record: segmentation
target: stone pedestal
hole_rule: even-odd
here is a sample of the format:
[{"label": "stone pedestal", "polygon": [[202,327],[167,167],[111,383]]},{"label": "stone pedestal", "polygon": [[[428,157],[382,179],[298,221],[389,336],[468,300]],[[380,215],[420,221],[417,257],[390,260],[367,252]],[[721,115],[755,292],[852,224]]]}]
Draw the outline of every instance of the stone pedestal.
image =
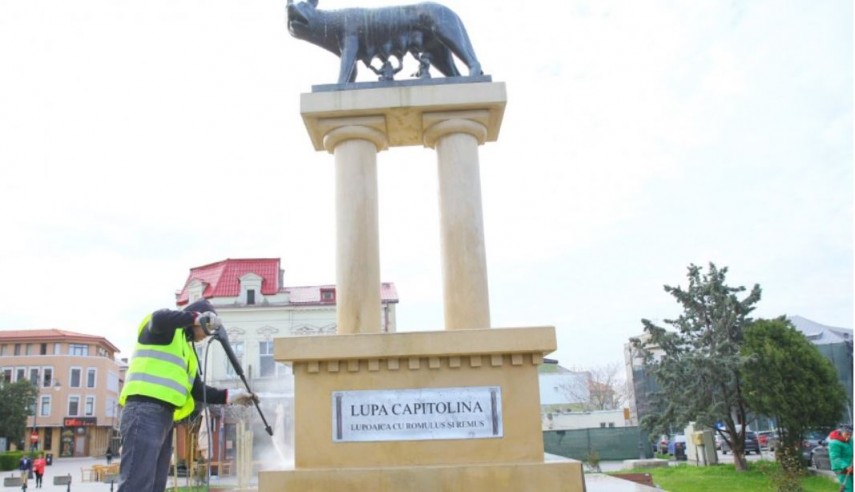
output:
[{"label": "stone pedestal", "polygon": [[[543,355],[556,349],[553,327],[520,328],[278,338],[274,344],[274,358],[293,364],[295,383],[295,469],[259,473],[260,491],[420,491],[453,490],[482,491],[509,490],[584,491],[581,462],[570,460],[544,462],[537,366],[542,362]],[[491,387],[495,394],[496,413],[484,407],[485,413],[450,410],[454,392]],[[368,401],[387,402],[385,411],[376,411],[378,417],[372,419],[355,416],[367,410],[356,405],[339,405],[338,394],[369,394]],[[419,389],[433,395],[452,394],[448,398],[436,397],[434,409],[407,414],[407,393]],[[458,432],[451,423],[461,423],[460,428],[485,429],[483,434],[467,438],[467,431]],[[406,431],[407,427],[425,430]]]}]

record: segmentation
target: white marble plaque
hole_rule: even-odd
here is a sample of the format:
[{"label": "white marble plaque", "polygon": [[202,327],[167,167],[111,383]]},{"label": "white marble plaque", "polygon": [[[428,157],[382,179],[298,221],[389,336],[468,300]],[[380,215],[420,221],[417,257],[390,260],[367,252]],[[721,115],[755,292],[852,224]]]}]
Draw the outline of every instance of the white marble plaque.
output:
[{"label": "white marble plaque", "polygon": [[501,394],[501,388],[497,386],[404,389],[384,390],[337,391],[332,393],[332,433],[334,442],[407,441],[415,440],[501,438],[503,434]]}]

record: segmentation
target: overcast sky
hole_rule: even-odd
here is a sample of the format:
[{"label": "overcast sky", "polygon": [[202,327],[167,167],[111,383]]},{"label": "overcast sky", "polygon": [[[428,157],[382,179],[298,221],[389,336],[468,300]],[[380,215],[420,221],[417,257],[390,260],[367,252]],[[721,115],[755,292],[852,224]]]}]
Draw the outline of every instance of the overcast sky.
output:
[{"label": "overcast sky", "polygon": [[[591,367],[622,360],[622,344],[642,331],[641,318],[666,319],[681,311],[662,285],[685,285],[688,264],[728,266],[731,286],[760,284],[764,292],[755,316],[800,315],[825,325],[853,327],[852,2],[848,0],[542,0],[534,2],[444,0],[462,18],[486,73],[507,86],[508,103],[498,141],[479,147],[492,320],[494,327],[555,325],[560,349],[552,355],[567,367]],[[299,112],[300,94],[337,79],[338,58],[287,33],[285,0],[6,0],[0,3],[0,204],[3,224],[0,245],[0,330],[56,328],[106,336],[129,357],[138,320],[148,311],[172,305],[191,268],[228,258],[281,257],[286,286],[335,283],[333,155],[313,150]],[[379,153],[381,279],[397,284],[399,331],[442,329],[436,162],[434,150],[409,146]],[[399,4],[393,1],[321,0],[321,9]],[[362,66],[360,81],[377,79]]]}]

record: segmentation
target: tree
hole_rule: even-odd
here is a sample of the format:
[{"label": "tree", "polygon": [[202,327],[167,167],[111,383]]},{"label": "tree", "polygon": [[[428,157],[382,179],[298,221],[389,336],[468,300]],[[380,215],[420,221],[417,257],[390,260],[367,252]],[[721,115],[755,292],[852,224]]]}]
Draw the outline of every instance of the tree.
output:
[{"label": "tree", "polygon": [[623,408],[627,400],[626,380],[622,375],[625,368],[619,363],[613,362],[591,368],[573,368],[569,370],[580,375],[578,382],[569,382],[559,385],[560,390],[572,401],[579,402],[580,409],[584,411],[611,410]]},{"label": "tree", "polygon": [[800,457],[800,443],[806,431],[812,429],[830,428],[836,424],[845,409],[847,397],[833,366],[802,333],[795,329],[785,317],[772,320],[758,320],[746,329],[742,353],[746,360],[743,370],[744,393],[753,411],[769,416],[776,420],[780,439],[779,449],[776,449],[776,458],[784,469],[790,472],[799,472],[804,466]]},{"label": "tree", "polygon": [[8,438],[9,442],[19,442],[23,440],[26,434],[26,419],[34,405],[37,394],[37,389],[30,381],[22,380],[14,383],[0,383],[0,435]]},{"label": "tree", "polygon": [[674,329],[669,331],[646,319],[642,320],[645,336],[631,340],[633,345],[643,357],[645,371],[655,377],[660,389],[651,395],[655,411],[642,419],[642,426],[656,433],[667,431],[670,425],[681,427],[692,421],[708,427],[715,427],[733,450],[735,468],[739,471],[747,470],[744,448],[747,406],[743,389],[741,371],[744,363],[740,352],[744,329],[752,322],[748,316],[762,295],[758,284],[741,300],[736,294],[746,291],[745,287],[731,287],[726,284],[727,267],[719,269],[711,262],[705,275],[700,267],[690,264],[687,276],[689,283],[687,288],[664,286],[665,291],[673,296],[682,307],[683,313],[676,319],[663,321]]}]

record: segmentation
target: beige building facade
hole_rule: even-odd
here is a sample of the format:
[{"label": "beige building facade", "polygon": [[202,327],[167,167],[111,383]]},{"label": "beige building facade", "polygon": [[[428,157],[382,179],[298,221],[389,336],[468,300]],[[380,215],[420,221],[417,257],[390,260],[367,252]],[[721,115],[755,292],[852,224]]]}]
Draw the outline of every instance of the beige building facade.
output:
[{"label": "beige building facade", "polygon": [[114,357],[120,350],[106,338],[56,329],[33,330],[0,331],[0,376],[5,384],[28,380],[37,387],[38,393],[32,415],[27,420],[26,442],[11,442],[7,445],[13,449],[23,448],[41,450],[58,457],[102,456],[110,446],[115,454],[118,449],[118,430],[120,409],[118,402],[126,367]]}]

